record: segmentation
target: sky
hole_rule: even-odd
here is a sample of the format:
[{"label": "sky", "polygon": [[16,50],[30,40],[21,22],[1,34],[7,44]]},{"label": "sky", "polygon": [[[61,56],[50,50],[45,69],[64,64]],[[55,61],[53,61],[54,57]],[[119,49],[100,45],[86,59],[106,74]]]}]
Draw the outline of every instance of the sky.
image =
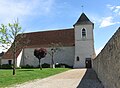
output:
[{"label": "sky", "polygon": [[[20,25],[24,31],[25,32],[34,32],[38,31],[55,30],[69,28],[73,27],[73,24],[77,21],[83,11],[87,16],[94,24],[94,42],[96,53],[97,54],[98,54],[115,32],[120,26],[120,1],[116,0],[0,0],[0,24],[4,24],[6,25],[9,23],[13,23],[18,17]],[[0,49],[1,52],[3,50],[1,49]],[[83,5],[83,9],[82,7]]]}]

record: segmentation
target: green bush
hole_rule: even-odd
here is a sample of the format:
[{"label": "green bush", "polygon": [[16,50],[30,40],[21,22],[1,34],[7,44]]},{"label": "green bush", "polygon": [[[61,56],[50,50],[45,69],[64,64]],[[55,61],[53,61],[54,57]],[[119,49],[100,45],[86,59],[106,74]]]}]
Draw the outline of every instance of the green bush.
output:
[{"label": "green bush", "polygon": [[46,63],[44,63],[43,65],[42,63],[42,68],[50,68],[50,64]]},{"label": "green bush", "polygon": [[31,65],[28,64],[24,66],[21,66],[21,68],[35,68]]},{"label": "green bush", "polygon": [[13,65],[6,64],[2,64],[1,67],[3,69],[12,69],[12,67]]},{"label": "green bush", "polygon": [[73,67],[66,64],[60,63],[58,64],[56,64],[55,67],[58,68],[71,68]]}]

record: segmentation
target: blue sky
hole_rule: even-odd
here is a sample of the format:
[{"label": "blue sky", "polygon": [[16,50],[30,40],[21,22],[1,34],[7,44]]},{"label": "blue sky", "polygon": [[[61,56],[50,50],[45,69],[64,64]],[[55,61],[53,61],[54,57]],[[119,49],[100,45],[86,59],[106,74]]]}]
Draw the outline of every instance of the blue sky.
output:
[{"label": "blue sky", "polygon": [[69,28],[73,27],[73,24],[77,21],[79,17],[82,12],[82,7],[81,9],[82,4],[84,6],[83,11],[94,24],[95,26],[94,30],[94,34],[95,48],[97,53],[100,52],[100,51],[111,37],[113,35],[120,25],[120,2],[117,0],[75,0],[0,0],[0,24],[8,24],[6,23],[12,22],[17,18],[19,18],[20,26],[21,24],[22,28],[25,32],[42,31],[49,30],[53,30],[65,28]]}]

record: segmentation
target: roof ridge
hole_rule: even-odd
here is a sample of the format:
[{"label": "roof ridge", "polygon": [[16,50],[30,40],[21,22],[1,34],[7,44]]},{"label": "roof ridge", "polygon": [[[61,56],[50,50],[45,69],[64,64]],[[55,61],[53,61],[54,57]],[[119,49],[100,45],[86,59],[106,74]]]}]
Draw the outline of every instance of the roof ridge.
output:
[{"label": "roof ridge", "polygon": [[63,28],[65,29],[52,30],[46,30],[40,31],[32,32],[22,33],[24,34],[28,34],[35,33],[39,33],[42,32],[40,33],[47,32],[60,31],[71,30],[75,28],[65,28],[67,29]]}]

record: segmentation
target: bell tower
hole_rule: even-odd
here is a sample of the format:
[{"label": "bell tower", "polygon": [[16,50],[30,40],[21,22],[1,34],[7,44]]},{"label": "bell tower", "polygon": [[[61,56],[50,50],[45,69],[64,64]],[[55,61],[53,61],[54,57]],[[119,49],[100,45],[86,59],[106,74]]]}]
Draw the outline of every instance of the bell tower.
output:
[{"label": "bell tower", "polygon": [[74,68],[88,67],[86,66],[91,67],[92,67],[92,59],[95,54],[94,47],[94,39],[93,35],[94,23],[93,24],[83,12],[77,22],[72,26],[74,26],[75,40],[75,56],[73,69]]}]

